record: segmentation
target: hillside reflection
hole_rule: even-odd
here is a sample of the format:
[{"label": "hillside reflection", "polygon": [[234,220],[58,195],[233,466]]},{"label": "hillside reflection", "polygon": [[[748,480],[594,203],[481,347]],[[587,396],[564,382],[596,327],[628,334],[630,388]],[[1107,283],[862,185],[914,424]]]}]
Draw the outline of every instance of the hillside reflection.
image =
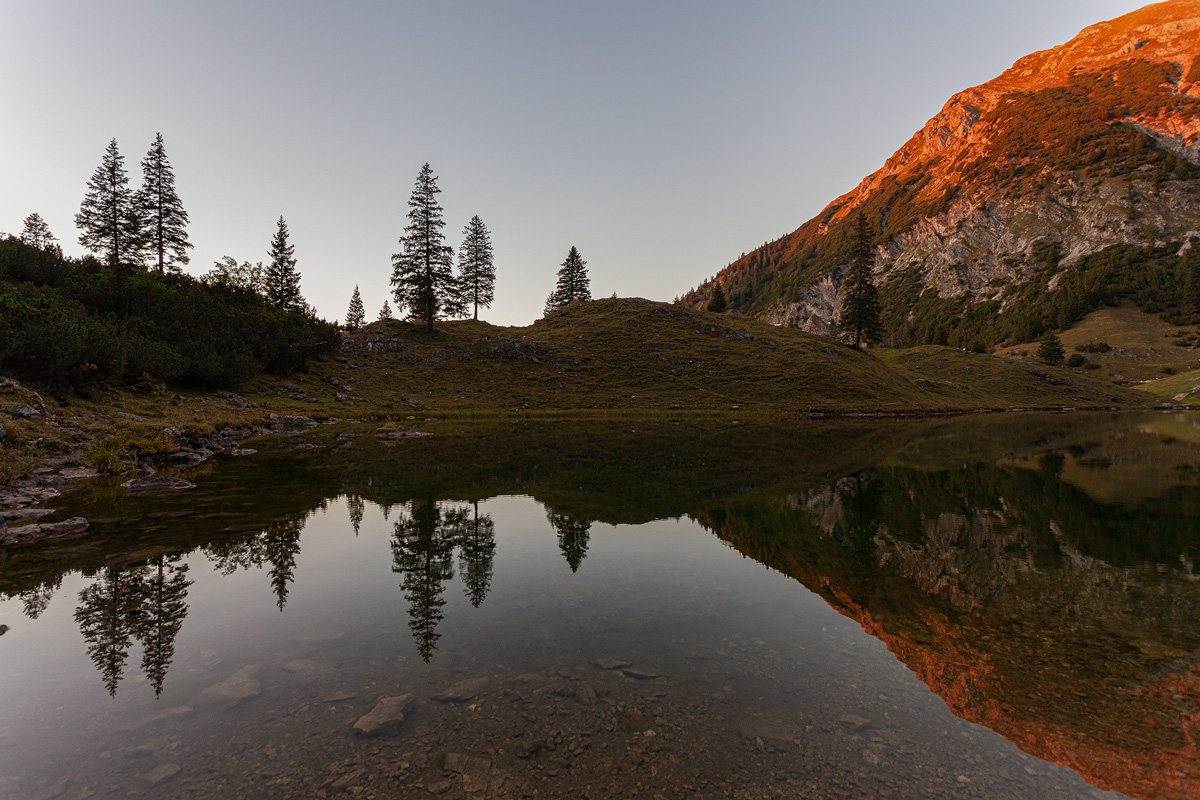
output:
[{"label": "hillside reflection", "polygon": [[[188,611],[188,553],[200,552],[220,575],[260,570],[281,613],[286,608],[310,515],[345,504],[345,528],[358,536],[371,509],[390,522],[390,569],[397,577],[415,650],[426,663],[436,657],[447,606],[447,585],[457,576],[472,607],[485,603],[495,577],[498,530],[478,502],[499,494],[528,493],[545,508],[545,548],[557,547],[572,574],[582,569],[600,522],[636,523],[670,516],[687,516],[743,554],[800,582],[881,641],[958,715],[998,732],[1034,756],[1071,766],[1095,785],[1140,797],[1200,796],[1200,583],[1193,568],[1200,556],[1199,437],[1191,417],[1105,418],[1073,427],[1067,419],[1022,418],[1020,427],[979,431],[955,424],[895,426],[825,435],[820,429],[739,431],[735,439],[698,444],[689,431],[655,432],[657,448],[636,460],[638,439],[597,443],[556,430],[550,444],[521,439],[536,459],[541,446],[567,455],[534,463],[514,454],[491,461],[483,478],[469,466],[433,482],[389,458],[360,459],[351,471],[332,454],[255,491],[278,499],[244,506],[236,525],[206,528],[201,513],[190,536],[177,523],[170,551],[146,560],[144,541],[105,540],[106,552],[47,548],[4,565],[0,585],[36,620],[67,573],[81,569],[95,577],[79,594],[75,618],[100,681],[115,695],[135,648],[141,648],[140,670],[160,694]],[[216,490],[178,498],[173,508],[228,501]],[[829,449],[830,441],[871,442],[871,447]]]}]

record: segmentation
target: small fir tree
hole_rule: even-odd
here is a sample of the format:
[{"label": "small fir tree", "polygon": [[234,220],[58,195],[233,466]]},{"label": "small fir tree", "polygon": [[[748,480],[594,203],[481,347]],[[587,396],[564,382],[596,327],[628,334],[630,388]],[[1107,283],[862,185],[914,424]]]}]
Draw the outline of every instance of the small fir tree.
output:
[{"label": "small fir tree", "polygon": [[1200,238],[1192,237],[1183,261],[1184,273],[1184,305],[1195,314],[1200,314]]},{"label": "small fir tree", "polygon": [[1065,354],[1064,348],[1060,339],[1053,331],[1048,331],[1039,339],[1038,358],[1046,364],[1055,365],[1063,361]]},{"label": "small fir tree", "polygon": [[464,308],[468,306],[473,307],[473,318],[477,320],[479,307],[489,308],[494,299],[495,270],[493,260],[493,250],[488,230],[479,216],[474,215],[463,231],[465,237],[459,250],[458,269],[458,280],[460,292],[460,301]]},{"label": "small fir tree", "polygon": [[175,189],[175,178],[165,152],[162,134],[158,133],[154,142],[142,162],[143,185],[135,197],[139,217],[143,221],[145,249],[160,275],[168,270],[179,272],[181,265],[190,262],[186,251],[193,247],[188,238],[186,230],[188,216]]},{"label": "small fir tree", "polygon": [[551,293],[547,299],[545,310],[546,314],[558,309],[575,300],[587,302],[591,300],[590,287],[590,280],[586,270],[586,262],[582,258],[576,247],[572,246],[558,273],[556,288]]},{"label": "small fir tree", "polygon": [[282,215],[278,221],[277,231],[272,238],[269,254],[270,260],[265,272],[266,299],[272,305],[284,311],[302,311],[306,305],[300,291],[300,274],[296,268],[297,260],[294,256],[294,246],[289,243],[289,230]]},{"label": "small fir tree", "polygon": [[400,240],[401,252],[392,255],[393,269],[391,280],[393,296],[399,307],[407,310],[411,319],[423,321],[427,331],[432,331],[435,319],[446,313],[453,313],[459,309],[460,290],[452,271],[453,249],[444,244],[442,208],[436,199],[440,191],[430,166],[427,162],[422,167],[409,200],[408,223]]},{"label": "small fir tree", "polygon": [[113,138],[106,150],[101,165],[96,169],[87,185],[87,191],[74,221],[80,230],[79,243],[92,253],[101,254],[111,268],[124,264],[139,264],[141,260],[142,224],[117,143]]},{"label": "small fir tree", "polygon": [[52,233],[47,223],[36,213],[32,213],[23,221],[23,228],[19,238],[24,243],[43,251],[59,251],[56,238]]},{"label": "small fir tree", "polygon": [[840,329],[853,337],[853,347],[860,350],[863,343],[878,340],[881,332],[880,317],[880,305],[878,290],[873,281],[874,250],[872,244],[873,230],[864,213],[860,210],[856,220],[850,255],[852,260],[842,287]]},{"label": "small fir tree", "polygon": [[727,306],[726,299],[722,286],[719,282],[714,280],[714,285],[711,298],[706,309],[710,312],[721,313],[725,311]]},{"label": "small fir tree", "polygon": [[378,316],[379,321],[389,320],[393,319],[392,311],[386,298]]},{"label": "small fir tree", "polygon": [[356,285],[350,301],[346,317],[346,328],[351,331],[356,331],[360,329],[365,321],[365,312],[358,286]]}]

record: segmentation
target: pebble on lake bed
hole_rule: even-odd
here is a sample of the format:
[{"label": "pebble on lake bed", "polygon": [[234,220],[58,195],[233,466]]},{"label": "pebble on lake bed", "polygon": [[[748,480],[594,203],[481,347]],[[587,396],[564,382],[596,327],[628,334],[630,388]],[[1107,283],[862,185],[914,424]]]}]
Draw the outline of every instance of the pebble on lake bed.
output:
[{"label": "pebble on lake bed", "polygon": [[371,737],[397,732],[405,717],[415,703],[415,698],[410,693],[398,696],[381,698],[373,709],[354,723],[353,732],[361,736]]}]

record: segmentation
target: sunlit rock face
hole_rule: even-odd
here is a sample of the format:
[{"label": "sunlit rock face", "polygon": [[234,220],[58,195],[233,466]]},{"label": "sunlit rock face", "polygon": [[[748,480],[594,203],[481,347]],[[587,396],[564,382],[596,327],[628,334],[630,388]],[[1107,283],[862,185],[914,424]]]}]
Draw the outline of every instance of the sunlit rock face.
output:
[{"label": "sunlit rock face", "polygon": [[1071,767],[1094,785],[1141,798],[1200,797],[1200,638],[1193,621],[1200,617],[1200,587],[1190,566],[1195,543],[1177,542],[1156,553],[1127,548],[1142,527],[1149,542],[1187,510],[1186,491],[1122,508],[1095,501],[1084,488],[1063,480],[1061,462],[1040,465],[966,468],[956,471],[873,470],[788,499],[772,515],[758,509],[726,509],[698,519],[738,550],[798,580],[880,640],[959,716],[998,732],[1032,755]]},{"label": "sunlit rock face", "polygon": [[[754,250],[717,274],[733,309],[768,321],[825,333],[835,315],[844,269],[849,225],[861,209],[886,241],[876,248],[876,276],[881,285],[915,269],[922,290],[936,289],[940,296],[1010,302],[1023,283],[1052,280],[1054,272],[1110,245],[1185,241],[1200,230],[1200,2],[1173,0],[1086,29],[1068,43],[1024,57],[995,80],[959,93],[879,169],[791,234]],[[681,303],[698,309],[707,304],[712,288],[710,281],[683,295]],[[1059,250],[1058,264],[1047,270],[1037,256],[1038,245],[1053,242]]]}]

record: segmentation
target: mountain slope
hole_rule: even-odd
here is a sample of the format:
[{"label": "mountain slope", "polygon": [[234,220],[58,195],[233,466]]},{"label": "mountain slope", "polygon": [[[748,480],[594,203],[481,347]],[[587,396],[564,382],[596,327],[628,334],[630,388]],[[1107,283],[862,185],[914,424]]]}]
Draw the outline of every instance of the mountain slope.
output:
[{"label": "mountain slope", "polygon": [[[971,304],[990,303],[975,312],[993,320],[1007,311],[1038,306],[1031,323],[988,335],[990,342],[1026,340],[1047,327],[1061,327],[1063,303],[1030,296],[1024,285],[1053,293],[1056,274],[1074,267],[1085,256],[1118,244],[1145,250],[1135,257],[1168,270],[1166,291],[1182,286],[1176,275],[1179,247],[1200,228],[1200,0],[1171,0],[1086,29],[1067,44],[1024,57],[998,78],[958,94],[880,168],[797,230],[744,256],[716,275],[734,311],[824,334],[835,314],[853,218],[861,208],[877,232],[876,271],[884,293],[890,343],[946,342],[965,345],[953,322]],[[712,294],[708,281],[680,298],[685,307],[702,308]],[[1104,298],[1078,298],[1065,315],[1076,318]],[[911,324],[915,316],[936,314],[941,330]],[[1156,298],[1167,309],[1180,305],[1179,297]],[[940,299],[947,308],[916,308]]]}]

